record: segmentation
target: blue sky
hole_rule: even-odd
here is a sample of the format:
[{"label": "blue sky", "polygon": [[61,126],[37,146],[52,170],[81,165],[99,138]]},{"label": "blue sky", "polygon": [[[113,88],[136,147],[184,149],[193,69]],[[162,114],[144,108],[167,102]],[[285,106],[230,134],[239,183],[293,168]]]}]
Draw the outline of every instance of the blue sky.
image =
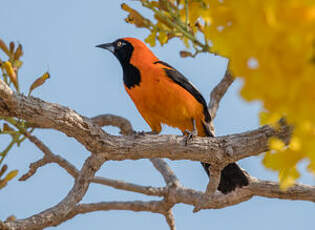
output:
[{"label": "blue sky", "polygon": [[[124,22],[126,14],[120,8],[121,1],[107,1],[95,0],[91,1],[75,0],[60,1],[20,0],[2,1],[0,17],[1,25],[0,38],[6,41],[17,41],[23,44],[25,54],[23,58],[24,64],[20,73],[22,91],[27,94],[30,84],[48,69],[52,77],[41,87],[35,90],[32,95],[47,101],[69,106],[84,116],[93,116],[106,113],[117,114],[128,118],[136,130],[150,130],[123,89],[121,67],[117,60],[108,52],[95,48],[96,44],[112,41],[121,37],[136,37],[143,40],[149,33]],[[254,198],[247,202],[220,210],[205,210],[193,215],[191,206],[179,205],[174,209],[177,228],[183,230],[195,228],[202,229],[230,229],[255,230],[270,229],[311,229],[313,225],[314,204],[309,202],[289,201],[261,198]],[[18,218],[24,218],[54,205],[66,195],[73,183],[73,179],[53,164],[40,169],[37,174],[26,182],[13,181],[5,188],[0,191],[0,220],[14,214]],[[180,58],[178,53],[183,47],[179,40],[173,39],[164,47],[154,47],[153,51],[160,59],[169,63],[178,69],[194,83],[208,102],[210,91],[223,76],[227,61],[217,56],[202,53],[196,59]],[[86,229],[123,229],[127,228],[138,229],[168,229],[163,216],[149,213],[135,213],[128,211],[107,211],[78,216],[55,228],[59,230]],[[257,116],[260,108],[259,103],[246,103],[237,95],[242,83],[236,80],[223,99],[215,121],[216,134],[221,135],[245,131],[259,127]],[[105,163],[97,175],[124,180],[145,185],[162,186],[164,181],[147,160]],[[53,152],[66,158],[79,168],[89,153],[73,139],[53,130],[38,130],[34,133],[50,147]],[[180,161],[173,162],[168,161],[184,185],[203,191],[207,184],[207,177],[198,162]],[[13,169],[18,169],[21,175],[26,172],[30,163],[38,159],[43,155],[28,140],[19,148],[14,148],[5,161]],[[89,202],[118,200],[153,199],[128,192],[124,192],[93,184],[82,202]],[[254,176],[265,179],[276,180],[278,175],[263,168],[260,157],[253,157],[240,162],[241,166]],[[300,181],[304,183],[314,184],[313,178],[302,170],[303,176]],[[180,134],[178,130],[164,126],[163,133]],[[0,135],[0,143],[3,148],[8,139]],[[109,132],[117,134],[117,128],[104,128]],[[133,6],[139,6],[135,1],[124,1]]]}]

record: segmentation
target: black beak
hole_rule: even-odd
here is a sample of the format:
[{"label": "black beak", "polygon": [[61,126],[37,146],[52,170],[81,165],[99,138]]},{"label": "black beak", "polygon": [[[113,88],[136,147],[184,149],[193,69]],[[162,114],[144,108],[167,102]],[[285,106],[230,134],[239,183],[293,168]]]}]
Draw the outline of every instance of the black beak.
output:
[{"label": "black beak", "polygon": [[114,45],[112,44],[114,43],[106,43],[98,45],[95,47],[106,49],[113,53],[114,53],[115,49]]}]

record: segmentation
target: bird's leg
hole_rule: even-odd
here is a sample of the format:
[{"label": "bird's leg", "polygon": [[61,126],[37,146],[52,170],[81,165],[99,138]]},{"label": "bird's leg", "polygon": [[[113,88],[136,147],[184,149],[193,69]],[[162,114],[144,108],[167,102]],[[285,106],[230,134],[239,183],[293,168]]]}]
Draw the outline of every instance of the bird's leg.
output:
[{"label": "bird's leg", "polygon": [[191,141],[193,138],[194,137],[198,136],[198,132],[196,127],[196,123],[195,119],[192,119],[193,129],[192,131],[191,131],[187,129],[184,132],[185,137],[186,135],[185,144],[186,145],[188,145],[189,141]]}]

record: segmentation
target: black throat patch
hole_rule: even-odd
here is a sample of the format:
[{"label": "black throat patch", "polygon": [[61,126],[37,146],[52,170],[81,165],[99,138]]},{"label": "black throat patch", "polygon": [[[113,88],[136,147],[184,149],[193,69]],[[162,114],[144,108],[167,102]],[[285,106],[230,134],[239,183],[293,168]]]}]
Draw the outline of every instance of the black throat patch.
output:
[{"label": "black throat patch", "polygon": [[129,63],[125,63],[127,64],[122,65],[123,71],[123,81],[127,88],[129,89],[136,86],[137,85],[139,86],[141,81],[140,72],[136,67]]},{"label": "black throat patch", "polygon": [[[139,69],[130,63],[130,59],[131,59],[134,48],[131,43],[125,40],[121,39],[118,40],[114,42],[115,48],[114,54],[118,59],[120,62],[123,69],[123,81],[127,88],[131,88],[136,86],[137,84],[139,87],[141,79]],[[125,45],[119,47],[116,45],[119,41]]]}]

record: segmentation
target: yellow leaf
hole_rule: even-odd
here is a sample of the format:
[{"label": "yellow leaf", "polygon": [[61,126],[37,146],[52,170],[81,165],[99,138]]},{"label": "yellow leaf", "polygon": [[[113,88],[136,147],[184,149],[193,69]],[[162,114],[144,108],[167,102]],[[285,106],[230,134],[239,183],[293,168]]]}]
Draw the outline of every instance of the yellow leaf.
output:
[{"label": "yellow leaf", "polygon": [[274,137],[271,137],[269,140],[269,144],[270,148],[274,150],[281,151],[284,149],[285,145],[282,140],[279,139]]},{"label": "yellow leaf", "polygon": [[280,171],[279,175],[280,185],[280,189],[285,191],[286,190],[295,183],[296,179],[299,178],[300,174],[299,173],[296,169],[297,168],[293,167],[289,169],[284,169]]},{"label": "yellow leaf", "polygon": [[11,81],[14,85],[17,90],[19,89],[17,78],[16,72],[15,71],[12,66],[11,62],[7,61],[2,64],[4,65],[2,65],[5,70]]},{"label": "yellow leaf", "polygon": [[281,114],[276,113],[272,113],[264,111],[262,111],[259,113],[260,121],[261,125],[265,125],[268,124],[273,126],[274,127],[278,127],[277,123],[281,118],[282,117]]},{"label": "yellow leaf", "polygon": [[17,176],[18,172],[18,170],[13,170],[11,171],[5,176],[4,181],[7,182],[11,180],[15,177]]},{"label": "yellow leaf", "polygon": [[275,153],[267,152],[264,157],[262,162],[265,166],[266,167],[272,170],[276,170],[280,168],[284,167],[284,163],[281,154],[277,153]]},{"label": "yellow leaf", "polygon": [[20,43],[19,45],[15,52],[14,56],[14,60],[18,60],[23,54],[22,46]]},{"label": "yellow leaf", "polygon": [[295,137],[292,137],[289,144],[289,148],[293,151],[299,151],[301,148],[301,143],[298,137],[294,136]]},{"label": "yellow leaf", "polygon": [[154,47],[156,44],[156,39],[155,41],[156,36],[156,32],[155,30],[153,31],[152,32],[144,41],[150,45],[152,47]]},{"label": "yellow leaf", "polygon": [[29,91],[28,96],[30,96],[31,92],[36,88],[44,84],[47,79],[50,78],[50,74],[47,72],[45,73],[34,81],[30,87]]},{"label": "yellow leaf", "polygon": [[135,26],[141,28],[144,27],[148,27],[150,25],[150,21],[142,16],[142,15],[135,10],[129,7],[127,4],[123,3],[122,5],[121,3],[121,7],[124,11],[129,12],[129,14],[127,18],[124,20],[128,23],[137,25]]},{"label": "yellow leaf", "polygon": [[158,38],[161,45],[165,45],[163,44],[167,43],[168,39],[168,37],[166,33],[164,32],[159,32]]},{"label": "yellow leaf", "polygon": [[10,53],[8,48],[4,42],[4,41],[0,39],[0,48],[8,55],[6,56],[10,56]]}]

